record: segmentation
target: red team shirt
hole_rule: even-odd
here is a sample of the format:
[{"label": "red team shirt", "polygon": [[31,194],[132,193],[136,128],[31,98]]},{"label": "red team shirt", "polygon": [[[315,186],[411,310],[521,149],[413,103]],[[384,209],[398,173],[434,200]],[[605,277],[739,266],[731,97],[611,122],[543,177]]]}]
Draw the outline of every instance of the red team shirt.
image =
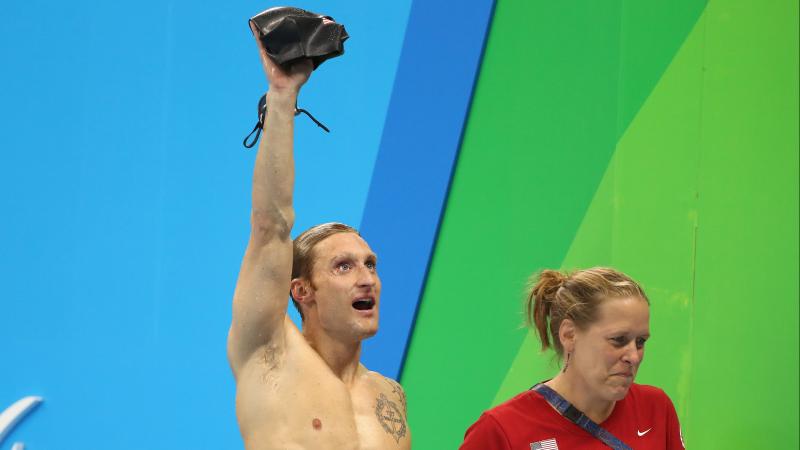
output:
[{"label": "red team shirt", "polygon": [[[606,445],[552,408],[540,394],[534,391],[526,391],[484,413],[466,432],[461,450],[517,450],[546,449],[556,450],[587,449],[609,449]],[[684,450],[678,419],[674,406],[667,395],[660,389],[652,386],[632,384],[625,398],[616,403],[611,415],[600,425],[634,450]]]}]

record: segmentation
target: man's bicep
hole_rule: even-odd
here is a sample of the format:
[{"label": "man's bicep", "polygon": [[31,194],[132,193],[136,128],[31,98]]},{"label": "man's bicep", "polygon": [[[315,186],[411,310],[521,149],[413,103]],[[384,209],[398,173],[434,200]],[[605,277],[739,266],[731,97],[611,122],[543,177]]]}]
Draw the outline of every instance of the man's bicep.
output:
[{"label": "man's bicep", "polygon": [[251,243],[244,256],[233,300],[232,321],[228,341],[228,351],[232,366],[244,361],[258,348],[274,340],[281,331],[287,306],[291,274],[292,254],[291,242],[286,245],[282,242],[277,242],[270,245],[255,247]]}]

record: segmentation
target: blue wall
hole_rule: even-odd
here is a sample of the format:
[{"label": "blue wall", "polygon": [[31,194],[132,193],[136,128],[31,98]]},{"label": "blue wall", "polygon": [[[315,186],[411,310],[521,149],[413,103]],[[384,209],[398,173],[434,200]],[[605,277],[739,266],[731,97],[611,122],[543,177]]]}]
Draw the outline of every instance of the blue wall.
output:
[{"label": "blue wall", "polygon": [[[108,2],[16,2],[5,4],[0,34],[3,98],[0,104],[0,285],[0,412],[24,395],[42,395],[46,401],[0,445],[4,449],[22,441],[31,449],[79,448],[150,449],[172,448],[213,449],[242,447],[233,410],[234,383],[225,357],[225,338],[230,319],[230,300],[248,235],[249,189],[254,151],[244,150],[240,143],[255,121],[256,102],[267,86],[246,19],[270,5],[148,0],[131,4]],[[411,4],[409,0],[377,3],[364,1],[306,2],[297,6],[334,15],[350,32],[346,56],[323,64],[301,94],[301,103],[333,130],[327,135],[306,119],[297,120],[297,231],[327,220],[360,224],[388,107]]]}]

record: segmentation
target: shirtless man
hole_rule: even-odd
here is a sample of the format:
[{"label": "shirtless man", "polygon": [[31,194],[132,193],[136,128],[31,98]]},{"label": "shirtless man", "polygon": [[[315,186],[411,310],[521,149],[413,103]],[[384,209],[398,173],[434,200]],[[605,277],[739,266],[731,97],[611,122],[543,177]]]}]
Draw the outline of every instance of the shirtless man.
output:
[{"label": "shirtless man", "polygon": [[[339,224],[324,224],[308,230],[292,242],[290,234],[294,218],[292,202],[294,177],[293,144],[294,110],[299,89],[309,78],[312,68],[310,60],[299,61],[287,69],[276,64],[267,56],[259,41],[262,63],[268,79],[267,112],[255,165],[253,180],[250,240],[244,256],[233,300],[233,316],[228,338],[228,356],[237,384],[236,411],[246,450],[329,449],[333,450],[410,449],[410,434],[407,424],[404,392],[396,382],[366,368],[359,362],[362,341],[377,332],[381,285],[376,269],[376,257],[367,244],[352,228]],[[302,333],[286,315],[289,291],[303,318]]]}]

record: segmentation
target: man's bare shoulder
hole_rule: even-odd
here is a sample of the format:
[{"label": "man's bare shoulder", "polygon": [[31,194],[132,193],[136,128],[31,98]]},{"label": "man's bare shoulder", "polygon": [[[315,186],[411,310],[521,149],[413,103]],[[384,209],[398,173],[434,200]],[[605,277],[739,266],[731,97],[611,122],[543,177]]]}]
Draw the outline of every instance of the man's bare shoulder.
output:
[{"label": "man's bare shoulder", "polygon": [[406,395],[401,385],[395,380],[385,376],[377,372],[368,370],[365,376],[368,380],[370,386],[377,396],[379,403],[384,402],[390,407],[396,407],[405,417],[407,412],[406,399]]},{"label": "man's bare shoulder", "polygon": [[399,382],[389,377],[387,377],[377,372],[371,372],[372,376],[375,378],[376,382],[381,382],[388,386],[392,391],[394,393],[402,394],[404,396],[403,389]]}]

